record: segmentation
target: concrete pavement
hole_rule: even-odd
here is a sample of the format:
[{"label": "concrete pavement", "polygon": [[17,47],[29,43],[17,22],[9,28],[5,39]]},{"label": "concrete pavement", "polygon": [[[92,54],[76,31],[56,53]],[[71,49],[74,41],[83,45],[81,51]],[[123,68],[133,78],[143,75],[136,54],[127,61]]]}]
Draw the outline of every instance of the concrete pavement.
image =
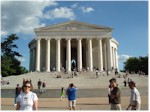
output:
[{"label": "concrete pavement", "polygon": [[[121,78],[119,78],[112,73],[110,76],[102,76],[102,75],[98,78],[96,78],[95,73],[96,72],[86,72],[81,74],[77,77],[67,79],[69,78],[66,74],[62,74],[62,78],[58,79],[56,77],[53,73],[41,73],[35,72],[31,74],[26,74],[18,76],[12,76],[3,78],[3,80],[9,80],[10,84],[8,85],[2,85],[1,88],[2,88],[1,93],[1,110],[15,110],[14,105],[13,107],[14,100],[13,95],[14,97],[14,90],[16,86],[16,84],[18,84],[22,85],[22,79],[24,78],[33,80],[32,81],[32,83],[34,87],[34,92],[36,92],[39,98],[39,104],[38,109],[41,110],[67,110],[68,104],[67,99],[63,100],[65,101],[60,101],[59,94],[60,96],[60,90],[62,86],[66,89],[70,83],[74,83],[79,90],[78,89],[77,102],[77,110],[110,110],[110,106],[108,103],[107,93],[107,89],[109,84],[109,80],[113,77],[117,79],[117,82],[121,88],[122,94],[122,98],[121,96],[122,102],[122,108],[124,111],[127,107],[130,99],[130,90],[128,87],[124,87],[123,80],[124,82],[123,73],[121,74]],[[140,76],[136,74],[132,75],[129,75],[129,78],[136,82],[137,87],[141,94],[142,103],[141,110],[148,110],[148,98],[149,100],[148,93],[148,77],[146,76]],[[40,78],[42,80],[40,81],[45,81],[47,85],[47,92],[43,94],[39,94],[36,89],[37,89],[37,82]],[[57,73],[60,74],[62,73]]]},{"label": "concrete pavement", "polygon": [[[77,110],[110,110],[110,105],[108,103],[108,98],[106,97],[96,97],[92,98],[77,98]],[[61,101],[60,102],[60,98],[39,98],[38,110],[68,110],[68,102],[66,97],[65,100]],[[1,103],[1,110],[15,110],[15,106],[14,108],[13,103],[14,99],[12,98],[2,98],[1,101],[2,105]],[[129,102],[130,98],[129,96],[124,96],[126,97],[121,97],[121,100],[122,110],[126,110],[127,107]],[[142,101],[141,110],[148,110],[148,98],[147,96],[143,96],[141,97]]]}]

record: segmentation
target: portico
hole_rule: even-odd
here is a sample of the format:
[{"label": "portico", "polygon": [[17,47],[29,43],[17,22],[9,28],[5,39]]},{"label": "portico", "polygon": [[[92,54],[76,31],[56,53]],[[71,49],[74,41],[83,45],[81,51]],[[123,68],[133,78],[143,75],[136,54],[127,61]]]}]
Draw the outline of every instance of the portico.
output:
[{"label": "portico", "polygon": [[32,40],[29,44],[30,52],[30,71],[45,71],[50,72],[54,67],[59,73],[63,68],[70,72],[72,68],[72,61],[74,60],[76,64],[75,63],[75,68],[80,71],[84,68],[86,69],[89,68],[89,71],[93,71],[94,68],[98,68],[101,72],[105,68],[111,70],[113,66],[113,68],[118,68],[118,63],[117,52],[118,42],[111,36],[112,30],[112,28],[101,26],[94,25],[76,21],[72,21],[64,23],[50,26],[47,27],[37,28],[35,30],[36,35],[36,39]]}]

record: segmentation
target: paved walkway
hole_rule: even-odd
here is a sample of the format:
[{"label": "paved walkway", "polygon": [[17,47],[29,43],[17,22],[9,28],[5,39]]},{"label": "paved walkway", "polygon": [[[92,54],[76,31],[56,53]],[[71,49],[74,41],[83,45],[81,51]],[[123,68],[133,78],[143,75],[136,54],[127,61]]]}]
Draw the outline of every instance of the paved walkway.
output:
[{"label": "paved walkway", "polygon": [[[108,98],[106,97],[96,97],[94,98],[78,98],[77,101],[77,110],[110,110],[110,105],[108,103]],[[64,98],[66,99],[62,101],[61,102],[59,98],[39,98],[39,101],[38,110],[68,110],[68,102],[66,98]],[[15,107],[13,105],[13,100],[15,99],[11,98],[2,98],[1,101],[2,105],[1,103],[1,110],[15,110]],[[142,99],[142,103],[141,110],[148,110],[148,97],[146,96],[142,96],[141,99]],[[122,102],[122,110],[126,110],[127,107],[130,99],[128,96],[126,96],[121,98]]]},{"label": "paved walkway", "polygon": [[[86,72],[81,74],[77,77],[72,78],[68,78],[68,75],[60,73],[57,74],[62,74],[62,78],[56,78],[56,76],[51,73],[42,73],[34,72],[31,74],[27,74],[16,76],[4,77],[3,80],[8,81],[9,79],[10,84],[8,85],[3,85],[1,86],[2,90],[1,107],[2,110],[15,110],[14,106],[13,105],[14,98],[10,97],[11,98],[7,98],[9,97],[8,93],[13,90],[16,86],[16,84],[18,84],[22,85],[22,82],[23,78],[30,79],[32,80],[32,83],[34,87],[34,89],[37,89],[37,83],[40,78],[42,82],[43,81],[46,82],[47,86],[46,88],[54,94],[60,90],[62,86],[66,89],[70,83],[74,83],[79,89],[79,96],[82,95],[81,97],[78,97],[77,102],[77,110],[110,110],[110,105],[108,104],[107,91],[106,93],[109,84],[109,80],[113,77],[117,79],[117,82],[122,89],[123,94],[121,98],[122,100],[122,109],[125,110],[129,102],[130,94],[130,90],[127,86],[126,88],[122,85],[124,85],[123,80],[124,82],[123,73],[121,74],[121,78],[119,78],[112,73],[110,76],[104,76],[102,75],[98,77],[100,78],[96,78],[95,72]],[[41,110],[67,110],[68,104],[66,99],[63,101],[59,101],[61,100],[57,97],[43,97],[39,96],[39,104],[38,109]],[[133,75],[129,75],[129,78],[136,82],[137,87],[141,93],[142,101],[142,110],[148,110],[148,77],[146,76],[140,76],[135,74]],[[6,96],[4,98],[3,94],[4,95]],[[90,92],[85,92],[88,91]]]}]

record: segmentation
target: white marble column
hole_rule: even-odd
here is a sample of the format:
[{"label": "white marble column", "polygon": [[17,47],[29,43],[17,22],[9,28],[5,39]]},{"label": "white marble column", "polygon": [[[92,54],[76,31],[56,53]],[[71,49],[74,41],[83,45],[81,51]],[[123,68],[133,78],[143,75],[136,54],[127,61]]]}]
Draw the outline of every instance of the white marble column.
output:
[{"label": "white marble column", "polygon": [[77,45],[78,51],[78,70],[81,71],[82,69],[82,40],[80,39],[76,40],[78,41],[78,47]]},{"label": "white marble column", "polygon": [[111,47],[112,55],[112,66],[114,69],[114,63],[115,65],[114,61],[115,57],[114,59],[114,47]]},{"label": "white marble column", "polygon": [[56,71],[60,71],[60,39],[56,39]]},{"label": "white marble column", "polygon": [[36,62],[35,57],[35,51],[36,53],[35,48],[33,48],[33,67],[32,71],[35,71],[35,62],[36,64],[35,60]]},{"label": "white marble column", "polygon": [[51,40],[50,39],[46,39],[46,71],[49,72],[50,72],[50,42]]},{"label": "white marble column", "polygon": [[71,70],[71,40],[69,39],[67,39],[67,48],[66,46],[67,50],[66,54],[67,58],[67,67],[66,69],[69,73]]},{"label": "white marble column", "polygon": [[29,70],[32,71],[32,49],[30,49],[30,63]]},{"label": "white marble column", "polygon": [[100,71],[103,71],[103,61],[102,48],[102,40],[100,39],[98,39],[98,67]]},{"label": "white marble column", "polygon": [[33,56],[33,47],[32,49],[31,53],[32,51],[31,57],[32,55],[32,59],[31,59],[32,61],[31,64],[32,62],[31,69],[33,72],[33,59],[34,61]]},{"label": "white marble column", "polygon": [[107,52],[106,41],[104,44],[104,61],[105,65],[104,63],[105,67],[105,71],[108,67],[107,66]]},{"label": "white marble column", "polygon": [[36,52],[36,71],[40,71],[40,40],[42,39],[37,39],[37,43]]},{"label": "white marble column", "polygon": [[111,43],[111,39],[109,37],[107,40],[107,50],[108,62],[108,70],[111,70],[112,68],[112,56]]},{"label": "white marble column", "polygon": [[88,39],[88,56],[89,66],[89,70],[92,71],[93,71],[93,59],[92,46],[92,39]]},{"label": "white marble column", "polygon": [[117,49],[115,50],[116,56],[116,67],[119,71],[118,60],[118,56]]},{"label": "white marble column", "polygon": [[116,67],[116,52],[114,46],[113,49],[113,56],[114,60],[113,58],[114,62],[114,70]]}]

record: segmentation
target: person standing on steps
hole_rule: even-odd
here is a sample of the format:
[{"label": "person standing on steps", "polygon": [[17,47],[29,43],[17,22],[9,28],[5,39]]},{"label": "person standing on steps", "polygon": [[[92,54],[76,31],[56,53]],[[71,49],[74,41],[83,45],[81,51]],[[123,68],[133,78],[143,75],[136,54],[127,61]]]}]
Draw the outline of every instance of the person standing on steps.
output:
[{"label": "person standing on steps", "polygon": [[42,93],[46,92],[46,83],[44,81],[42,84]]},{"label": "person standing on steps", "polygon": [[62,87],[60,95],[60,101],[64,100],[65,96],[65,94],[64,87]]},{"label": "person standing on steps", "polygon": [[42,92],[42,86],[41,88],[42,84],[42,83],[40,79],[39,80],[37,84],[39,92]]},{"label": "person standing on steps", "polygon": [[18,83],[17,86],[15,90],[15,101],[14,106],[18,105],[16,104],[16,100],[18,96],[21,92],[21,86],[20,88]]}]

